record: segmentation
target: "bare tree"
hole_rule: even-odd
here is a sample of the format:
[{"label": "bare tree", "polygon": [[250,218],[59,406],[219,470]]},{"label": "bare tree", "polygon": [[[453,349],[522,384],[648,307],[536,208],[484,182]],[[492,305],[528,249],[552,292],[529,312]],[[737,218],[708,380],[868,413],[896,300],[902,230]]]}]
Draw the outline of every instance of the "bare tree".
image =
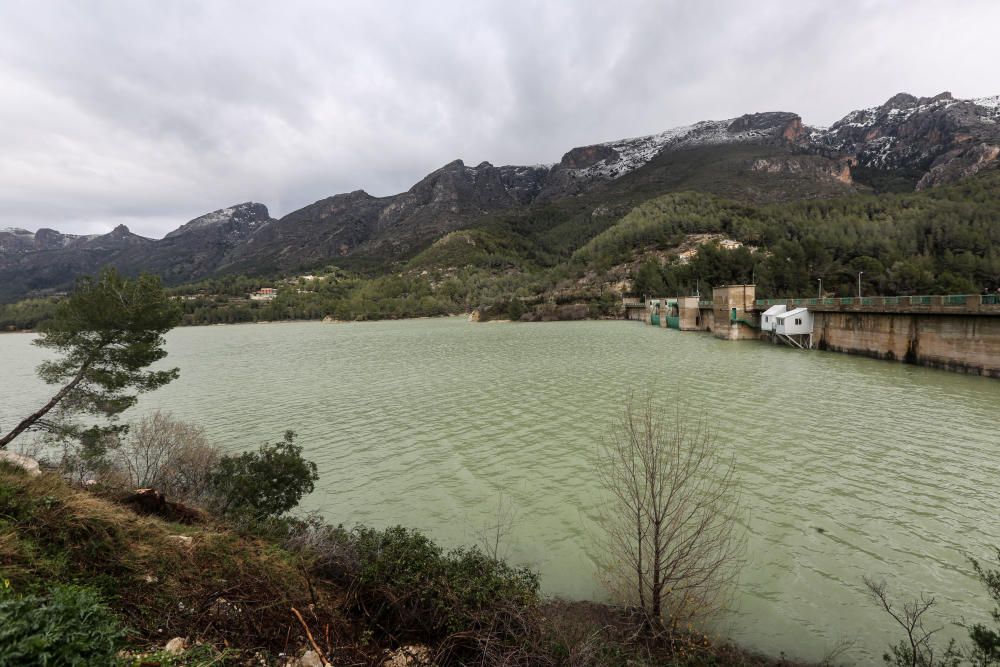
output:
[{"label": "bare tree", "polygon": [[209,476],[219,459],[219,452],[207,440],[201,427],[173,419],[170,415],[156,411],[134,425],[112,450],[110,457],[113,468],[125,478],[125,482],[132,488],[148,487],[155,488],[174,500],[202,501],[208,496]]},{"label": "bare tree", "polygon": [[885,655],[885,662],[902,667],[931,667],[956,665],[960,662],[953,641],[947,646],[942,659],[935,658],[935,648],[931,638],[942,628],[928,630],[924,623],[924,617],[935,603],[935,598],[926,596],[922,593],[918,599],[907,601],[900,607],[889,598],[885,582],[876,582],[865,575],[863,580],[873,598],[882,608],[905,631],[906,639],[891,647],[893,656]]},{"label": "bare tree", "polygon": [[673,624],[698,619],[721,610],[738,573],[745,541],[736,521],[740,511],[734,458],[721,456],[717,443],[703,418],[687,418],[678,402],[666,417],[651,393],[638,401],[630,391],[623,410],[600,447],[597,465],[602,482],[611,497],[602,515],[609,564],[606,581],[613,593],[625,602],[641,607],[652,622]]},{"label": "bare tree", "polygon": [[494,514],[476,531],[479,544],[485,553],[495,560],[505,560],[509,555],[509,548],[508,539],[512,532],[517,518],[517,514],[510,497],[501,492],[498,493],[497,504]]}]

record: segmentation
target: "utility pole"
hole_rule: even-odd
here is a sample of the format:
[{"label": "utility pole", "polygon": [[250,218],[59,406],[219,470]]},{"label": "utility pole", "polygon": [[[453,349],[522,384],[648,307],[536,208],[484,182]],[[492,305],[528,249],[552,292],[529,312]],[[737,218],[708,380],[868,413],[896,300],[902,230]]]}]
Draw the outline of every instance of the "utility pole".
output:
[{"label": "utility pole", "polygon": [[861,280],[861,276],[862,276],[864,272],[862,271],[858,273],[858,296],[860,299],[862,295]]}]

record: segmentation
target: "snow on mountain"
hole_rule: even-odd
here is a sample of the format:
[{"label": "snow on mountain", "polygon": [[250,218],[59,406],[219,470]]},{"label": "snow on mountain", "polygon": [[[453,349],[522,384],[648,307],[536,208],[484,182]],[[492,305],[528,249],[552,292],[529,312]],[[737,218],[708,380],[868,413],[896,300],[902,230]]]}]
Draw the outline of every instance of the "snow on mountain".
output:
[{"label": "snow on mountain", "polygon": [[985,112],[977,117],[980,121],[988,124],[995,124],[1000,121],[1000,95],[995,96],[979,98],[970,101]]},{"label": "snow on mountain", "polygon": [[[664,151],[724,144],[757,142],[776,137],[792,123],[800,122],[797,115],[778,112],[767,114],[753,114],[734,119],[705,121],[670,129],[657,134],[618,140],[595,145],[584,149],[601,158],[591,164],[574,167],[571,161],[569,165],[578,177],[614,179],[642,167]],[[565,157],[562,164],[568,164]]]},{"label": "snow on mountain", "polygon": [[267,208],[261,204],[250,202],[240,204],[217,210],[194,219],[167,234],[164,238],[171,238],[197,230],[201,230],[233,223],[240,227],[240,233],[245,235],[260,225],[270,220]]}]

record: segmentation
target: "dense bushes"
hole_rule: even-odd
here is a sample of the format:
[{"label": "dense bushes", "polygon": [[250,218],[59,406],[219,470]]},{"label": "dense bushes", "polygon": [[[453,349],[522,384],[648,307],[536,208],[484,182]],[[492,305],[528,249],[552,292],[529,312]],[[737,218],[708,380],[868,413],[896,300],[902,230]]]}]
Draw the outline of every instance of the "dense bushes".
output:
[{"label": "dense bushes", "polygon": [[458,633],[498,634],[497,641],[514,641],[516,625],[527,621],[538,605],[539,576],[526,568],[515,568],[500,560],[491,558],[475,547],[445,551],[421,532],[397,526],[381,530],[360,526],[348,531],[342,527],[315,526],[290,540],[290,546],[311,559],[315,574],[347,585],[354,593],[353,605],[371,621],[374,627],[391,630],[395,636],[428,641],[442,640]]},{"label": "dense bushes", "polygon": [[79,482],[92,476],[104,488],[129,492],[139,488],[151,488],[163,494],[167,500],[194,504],[219,515],[253,523],[277,518],[297,506],[302,497],[311,492],[318,477],[316,464],[303,458],[302,447],[295,444],[296,433],[287,430],[280,442],[261,445],[257,450],[226,456],[208,441],[201,427],[174,419],[170,415],[157,411],[124,428],[112,438],[105,441],[91,456],[83,457],[80,452],[94,448],[84,444],[66,442],[61,468],[66,477]]},{"label": "dense bushes", "polygon": [[16,303],[8,304],[0,304],[0,331],[33,329],[37,327],[39,323],[50,318],[54,315],[59,299],[52,297],[47,298],[27,299]]},{"label": "dense bushes", "polygon": [[117,652],[122,643],[124,634],[115,617],[94,591],[76,586],[55,585],[47,595],[17,595],[8,581],[4,580],[0,585],[0,667],[14,667],[26,665],[53,666],[86,666],[103,667],[117,663]]}]

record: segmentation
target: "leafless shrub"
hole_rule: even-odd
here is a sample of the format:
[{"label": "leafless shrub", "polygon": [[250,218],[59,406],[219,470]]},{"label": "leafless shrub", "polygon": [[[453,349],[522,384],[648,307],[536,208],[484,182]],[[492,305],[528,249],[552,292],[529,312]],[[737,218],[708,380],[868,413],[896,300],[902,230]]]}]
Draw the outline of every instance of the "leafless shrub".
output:
[{"label": "leafless shrub", "polygon": [[501,492],[497,496],[497,504],[494,512],[487,521],[477,531],[478,544],[486,554],[496,560],[505,560],[509,555],[509,545],[508,541],[511,534],[517,518],[517,514],[510,497]]},{"label": "leafless shrub", "polygon": [[109,452],[109,461],[114,472],[121,476],[123,485],[132,488],[155,488],[172,500],[202,503],[209,497],[209,475],[219,459],[219,451],[208,442],[201,427],[174,419],[169,415],[157,411],[136,423]]},{"label": "leafless shrub", "polygon": [[740,510],[734,459],[723,456],[704,419],[691,419],[678,404],[666,416],[651,393],[639,401],[630,391],[622,412],[599,449],[597,464],[602,483],[612,498],[601,517],[606,536],[605,584],[620,601],[643,609],[651,622],[676,628],[681,623],[701,619],[722,609],[738,573],[745,541],[736,520]]},{"label": "leafless shrub", "polygon": [[906,601],[900,606],[890,598],[884,581],[877,582],[866,576],[862,579],[872,597],[882,608],[905,632],[906,638],[891,647],[893,656],[885,655],[885,662],[902,667],[933,667],[959,664],[953,641],[949,644],[941,658],[936,656],[932,637],[943,628],[928,629],[925,625],[925,616],[935,603],[935,598],[929,597],[922,593],[918,599]]}]

